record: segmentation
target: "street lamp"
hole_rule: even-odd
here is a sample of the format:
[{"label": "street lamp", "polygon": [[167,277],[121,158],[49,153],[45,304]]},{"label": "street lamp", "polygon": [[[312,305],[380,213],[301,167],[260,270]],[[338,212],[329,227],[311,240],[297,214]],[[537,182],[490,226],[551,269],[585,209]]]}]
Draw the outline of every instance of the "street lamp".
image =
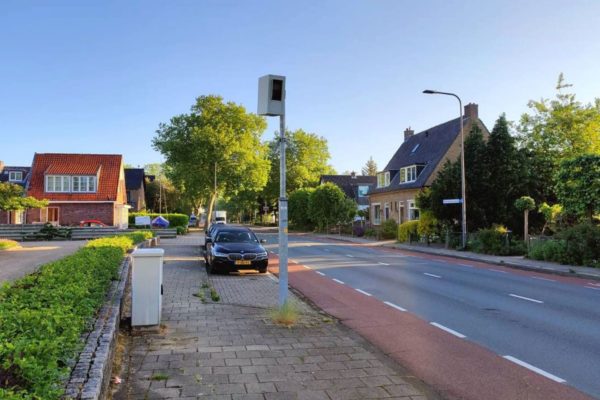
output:
[{"label": "street lamp", "polygon": [[460,125],[461,143],[461,192],[462,200],[461,198],[462,210],[462,231],[461,244],[463,249],[466,249],[467,237],[466,203],[466,190],[465,167],[464,133],[463,112],[462,102],[459,96],[453,93],[430,90],[424,90],[423,94],[436,94],[452,96],[458,100],[459,104]]}]

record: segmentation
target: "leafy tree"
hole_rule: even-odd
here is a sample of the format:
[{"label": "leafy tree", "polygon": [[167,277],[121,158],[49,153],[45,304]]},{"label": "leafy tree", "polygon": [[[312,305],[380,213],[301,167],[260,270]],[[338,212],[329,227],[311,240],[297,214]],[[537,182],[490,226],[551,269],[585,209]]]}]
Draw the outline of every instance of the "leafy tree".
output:
[{"label": "leafy tree", "polygon": [[557,178],[556,190],[560,202],[564,207],[565,211],[587,219],[591,223],[594,215],[600,213],[600,155],[596,155],[588,154],[570,160],[566,160],[561,163]]},{"label": "leafy tree", "polygon": [[537,210],[544,216],[545,222],[541,232],[542,236],[545,233],[546,229],[550,227],[553,231],[555,226],[563,211],[563,207],[559,204],[550,205],[544,201]]},{"label": "leafy tree", "polygon": [[[313,133],[309,133],[300,129],[295,131],[286,131],[286,191],[290,193],[300,188],[315,187],[319,182],[320,176],[326,174],[334,174],[335,170],[329,165],[330,155],[326,139]],[[272,205],[279,197],[280,166],[279,149],[279,137],[277,136],[268,143],[269,149],[269,158],[271,166],[268,183],[264,191],[264,196]]]},{"label": "leafy tree", "polygon": [[198,97],[189,114],[182,114],[171,118],[170,123],[161,123],[153,142],[154,148],[161,152],[166,160],[167,174],[174,184],[196,203],[208,204],[207,223],[212,219],[212,211],[218,194],[226,198],[243,191],[259,191],[266,185],[269,171],[269,161],[267,157],[267,147],[259,141],[266,126],[265,118],[246,112],[245,108],[232,102],[225,103],[220,96],[211,95]]},{"label": "leafy tree", "polygon": [[535,209],[535,203],[534,199],[528,196],[523,196],[516,200],[514,204],[516,209],[524,213],[524,241],[528,243],[529,231],[529,226],[528,222],[529,212]]},{"label": "leafy tree", "polygon": [[301,188],[291,193],[288,200],[289,216],[290,221],[296,226],[302,228],[311,228],[313,224],[309,208],[310,199],[311,195],[314,190],[313,188]]},{"label": "leafy tree", "polygon": [[371,156],[365,165],[361,170],[362,175],[365,176],[376,176],[376,175],[378,171],[376,162],[373,160],[372,156]]},{"label": "leafy tree", "polygon": [[518,128],[521,144],[531,161],[529,169],[537,190],[542,200],[551,201],[555,200],[554,182],[561,161],[586,154],[600,154],[600,99],[596,98],[593,104],[583,104],[576,100],[575,94],[564,91],[573,85],[565,83],[562,72],[558,79],[556,97],[551,100],[529,101],[530,114],[523,114]]},{"label": "leafy tree", "polygon": [[0,183],[0,210],[9,212],[12,211],[22,211],[34,208],[42,208],[48,206],[48,201],[44,199],[40,200],[30,196],[24,197],[24,190],[22,186],[11,183]]},{"label": "leafy tree", "polygon": [[315,188],[310,197],[309,204],[309,212],[312,220],[317,226],[321,230],[337,224],[349,222],[356,214],[357,206],[355,202],[347,198],[344,193],[339,187],[332,183],[326,183]]}]

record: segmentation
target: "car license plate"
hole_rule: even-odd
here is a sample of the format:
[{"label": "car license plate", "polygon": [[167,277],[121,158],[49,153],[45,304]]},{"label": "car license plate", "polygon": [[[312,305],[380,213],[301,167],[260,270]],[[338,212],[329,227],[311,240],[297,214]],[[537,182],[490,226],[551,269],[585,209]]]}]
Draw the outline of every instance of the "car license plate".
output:
[{"label": "car license plate", "polygon": [[251,261],[249,260],[236,260],[235,263],[235,265],[251,265]]}]

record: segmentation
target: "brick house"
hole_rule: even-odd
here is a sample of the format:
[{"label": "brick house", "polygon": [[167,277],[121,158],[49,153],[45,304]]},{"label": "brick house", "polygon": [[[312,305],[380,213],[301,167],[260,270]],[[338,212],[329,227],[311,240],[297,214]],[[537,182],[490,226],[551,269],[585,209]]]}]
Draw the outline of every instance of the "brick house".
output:
[{"label": "brick house", "polygon": [[[7,166],[0,160],[0,182],[17,184],[25,188],[29,180],[31,167],[27,166]],[[23,211],[12,211],[10,212],[0,211],[0,224],[19,224],[23,222]]]},{"label": "brick house", "polygon": [[[377,174],[377,184],[369,194],[369,201],[371,212],[371,223],[376,226],[389,219],[393,219],[398,223],[419,218],[419,211],[415,203],[416,196],[424,188],[430,186],[447,160],[454,161],[460,156],[460,119],[456,118],[416,134],[409,128],[404,131],[404,141],[383,170]],[[475,124],[479,127],[486,138],[490,133],[478,116],[478,105],[472,103],[465,106],[463,119],[465,138]]]},{"label": "brick house", "polygon": [[65,226],[79,225],[81,221],[91,219],[99,220],[107,225],[122,228],[127,228],[128,212],[129,207],[127,204],[123,160],[121,155],[36,153],[33,160],[30,180],[27,195],[40,199],[49,199],[49,206],[45,209],[28,210],[27,223],[41,223],[48,222]]},{"label": "brick house", "polygon": [[146,176],[143,168],[126,168],[124,171],[125,175],[125,179],[127,203],[131,206],[131,211],[135,212],[145,210],[146,208],[145,194],[146,182]]},{"label": "brick house", "polygon": [[351,175],[321,175],[319,184],[330,182],[338,186],[344,192],[347,197],[356,201],[359,210],[368,209],[369,207],[368,194],[371,189],[375,187],[377,180],[377,176],[370,176],[356,175],[353,171]]}]

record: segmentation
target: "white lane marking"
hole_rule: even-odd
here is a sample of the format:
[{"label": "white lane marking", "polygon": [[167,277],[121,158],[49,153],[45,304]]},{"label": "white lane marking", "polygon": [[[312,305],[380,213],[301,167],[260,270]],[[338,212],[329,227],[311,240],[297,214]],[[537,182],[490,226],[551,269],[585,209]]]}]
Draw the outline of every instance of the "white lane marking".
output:
[{"label": "white lane marking", "polygon": [[319,271],[315,271],[316,273],[322,276],[325,276],[325,274]]},{"label": "white lane marking", "polygon": [[600,283],[589,282],[586,284],[593,286],[600,287]]},{"label": "white lane marking", "polygon": [[378,263],[379,265],[383,265],[387,266],[391,265],[389,263],[379,262]]},{"label": "white lane marking", "polygon": [[354,289],[358,292],[363,294],[367,296],[371,296],[373,295],[369,293],[360,289]]},{"label": "white lane marking", "polygon": [[428,273],[424,273],[424,275],[425,275],[436,278],[440,279],[441,277],[441,276],[433,274]]},{"label": "white lane marking", "polygon": [[539,280],[547,281],[552,282],[556,282],[556,280],[545,278],[535,276],[531,276],[531,278]]},{"label": "white lane marking", "polygon": [[323,248],[324,251],[329,251],[331,250],[327,248]]},{"label": "white lane marking", "polygon": [[345,256],[352,258],[355,256],[348,254]]},{"label": "white lane marking", "polygon": [[431,322],[430,324],[434,326],[451,334],[460,338],[466,338],[466,336],[462,334],[461,333],[435,322]]},{"label": "white lane marking", "polygon": [[464,267],[473,268],[475,268],[471,265],[465,264],[457,264]]},{"label": "white lane marking", "polygon": [[293,263],[297,263],[295,264],[299,263],[294,259],[291,259],[290,257],[289,261]]},{"label": "white lane marking", "polygon": [[600,288],[593,287],[587,286],[585,286],[586,288],[594,290],[600,291]]},{"label": "white lane marking", "polygon": [[278,282],[278,279],[272,275],[270,274],[268,274],[268,277],[272,280],[276,282]]},{"label": "white lane marking", "polygon": [[501,273],[506,273],[506,271],[495,269],[490,269],[488,270],[493,271]]},{"label": "white lane marking", "polygon": [[406,309],[395,304],[387,301],[385,301],[384,304],[385,304],[400,311],[404,312],[408,311]]},{"label": "white lane marking", "polygon": [[528,301],[529,301],[541,304],[544,302],[539,300],[538,300],[522,296],[510,293],[509,296],[521,299]]},{"label": "white lane marking", "polygon": [[342,281],[334,278],[332,280],[340,284],[346,284]]},{"label": "white lane marking", "polygon": [[309,266],[304,265],[302,266],[306,269],[311,269],[311,267]]},{"label": "white lane marking", "polygon": [[506,354],[503,358],[504,358],[523,367],[528,369],[541,375],[556,382],[561,383],[566,383],[566,380],[563,379],[543,370],[525,362],[514,357]]}]

